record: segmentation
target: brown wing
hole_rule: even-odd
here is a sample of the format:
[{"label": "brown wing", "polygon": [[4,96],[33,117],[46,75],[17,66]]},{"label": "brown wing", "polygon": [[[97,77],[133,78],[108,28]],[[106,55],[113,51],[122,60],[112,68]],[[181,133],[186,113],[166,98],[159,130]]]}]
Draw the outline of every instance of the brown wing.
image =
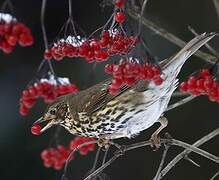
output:
[{"label": "brown wing", "polygon": [[109,102],[129,89],[131,88],[129,87],[124,85],[119,89],[119,93],[115,94],[110,94],[108,89],[112,79],[108,79],[87,89],[71,95],[71,97],[68,102],[70,109],[73,115],[74,115],[78,114],[75,112],[84,112],[88,115],[90,115],[104,106]]},{"label": "brown wing", "polygon": [[110,94],[108,88],[109,90],[109,86],[111,83],[111,79],[108,83],[103,85],[104,86],[99,87],[97,91],[93,94],[90,97],[88,101],[84,106],[83,111],[90,115],[106,105],[109,102],[115,98],[119,96],[123,93],[127,91],[130,87],[124,85],[120,88],[118,93],[116,94]]}]

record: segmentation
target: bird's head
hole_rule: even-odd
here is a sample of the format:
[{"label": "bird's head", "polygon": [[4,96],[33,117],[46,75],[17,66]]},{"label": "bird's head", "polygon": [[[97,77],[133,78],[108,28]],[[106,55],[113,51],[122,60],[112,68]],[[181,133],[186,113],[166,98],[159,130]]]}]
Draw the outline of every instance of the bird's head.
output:
[{"label": "bird's head", "polygon": [[56,125],[60,124],[65,120],[67,111],[68,111],[68,107],[66,103],[62,97],[58,98],[50,104],[47,107],[45,111],[43,116],[36,121],[35,120],[34,124],[38,124],[42,123],[42,124],[46,123],[46,125],[41,129],[40,134],[46,130],[54,125]]}]

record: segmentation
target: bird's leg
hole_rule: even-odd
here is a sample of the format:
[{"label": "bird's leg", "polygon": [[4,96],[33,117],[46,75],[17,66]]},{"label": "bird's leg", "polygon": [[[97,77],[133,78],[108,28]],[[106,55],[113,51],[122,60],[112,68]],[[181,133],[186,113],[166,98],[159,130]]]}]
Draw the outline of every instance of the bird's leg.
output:
[{"label": "bird's leg", "polygon": [[161,126],[152,134],[151,139],[153,144],[151,145],[152,147],[155,146],[157,148],[159,148],[161,144],[159,139],[158,136],[159,132],[167,126],[168,122],[167,118],[163,117],[162,117],[157,121],[161,123]]}]

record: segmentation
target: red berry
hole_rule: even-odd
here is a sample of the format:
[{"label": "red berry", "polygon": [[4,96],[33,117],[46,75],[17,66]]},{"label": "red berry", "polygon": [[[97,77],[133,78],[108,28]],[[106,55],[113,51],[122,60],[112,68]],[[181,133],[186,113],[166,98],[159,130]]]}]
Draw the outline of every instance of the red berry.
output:
[{"label": "red berry", "polygon": [[47,167],[47,168],[52,166],[53,164],[53,160],[51,159],[46,159],[44,162],[44,166]]},{"label": "red berry", "polygon": [[110,37],[109,32],[110,31],[104,30],[101,36],[102,38],[102,39],[106,40]]},{"label": "red berry", "polygon": [[6,34],[10,34],[11,33],[12,25],[8,23],[4,25],[4,31]]},{"label": "red berry", "polygon": [[18,24],[16,25],[14,25],[12,29],[12,34],[18,37],[22,31],[22,29],[20,25]]},{"label": "red berry", "polygon": [[125,82],[126,85],[131,87],[132,86],[135,84],[135,79],[133,78],[127,78],[126,77]]},{"label": "red berry", "polygon": [[112,81],[111,87],[115,89],[121,88],[119,87],[122,85],[122,81],[119,79],[113,78]]},{"label": "red berry", "polygon": [[109,74],[112,74],[113,72],[113,66],[110,64],[106,64],[105,67],[105,72]]},{"label": "red berry", "polygon": [[88,152],[88,148],[85,146],[84,146],[79,149],[79,153],[82,155],[86,155]]},{"label": "red berry", "polygon": [[24,116],[28,114],[29,110],[26,106],[21,106],[20,109],[20,114]]},{"label": "red berry", "polygon": [[35,135],[40,133],[40,132],[42,128],[38,125],[33,125],[35,126],[32,126],[31,130],[32,134],[36,134]]},{"label": "red berry", "polygon": [[210,73],[209,69],[202,69],[201,74],[200,72],[200,77],[204,79],[205,78],[210,75]]},{"label": "red berry", "polygon": [[196,84],[197,90],[203,93],[205,92],[204,81],[204,79],[200,79],[196,81]]},{"label": "red berry", "polygon": [[72,151],[73,150],[78,147],[79,144],[74,140],[73,139],[70,143],[69,147]]},{"label": "red berry", "polygon": [[101,56],[101,57],[104,61],[108,59],[109,57],[108,53],[106,52],[108,51],[102,51]]},{"label": "red berry", "polygon": [[204,86],[207,92],[210,92],[212,88],[213,84],[213,80],[210,78],[206,78],[204,81]]},{"label": "red berry", "polygon": [[63,164],[61,163],[63,162],[56,161],[54,165],[54,167],[57,171],[58,170],[62,169]]},{"label": "red berry", "polygon": [[113,88],[110,84],[109,89],[110,94],[117,94],[118,93],[118,89]]},{"label": "red berry", "polygon": [[181,92],[186,92],[188,90],[187,83],[188,82],[184,82],[180,84],[179,89]]},{"label": "red berry", "polygon": [[17,39],[17,37],[13,35],[11,35],[7,37],[7,41],[9,45],[13,46],[16,45]]},{"label": "red berry", "polygon": [[44,159],[49,159],[51,156],[50,152],[46,149],[42,151],[41,154],[41,158]]},{"label": "red berry", "polygon": [[124,6],[125,2],[125,0],[117,0],[116,3],[116,8],[120,9],[121,8]]},{"label": "red berry", "polygon": [[46,49],[44,53],[44,58],[48,60],[50,60],[52,58],[52,54],[50,50]]},{"label": "red berry", "polygon": [[160,75],[161,72],[159,67],[153,66],[152,65],[151,71],[153,71],[155,75]]},{"label": "red berry", "polygon": [[162,84],[163,80],[160,76],[156,76],[154,79],[155,86],[156,85],[158,86]]},{"label": "red berry", "polygon": [[25,106],[25,107],[30,108],[35,104],[36,100],[37,99],[25,99],[24,98],[23,103]]},{"label": "red berry", "polygon": [[124,13],[120,12],[119,12],[117,13],[116,14],[116,21],[120,23],[123,23],[125,21],[125,17]]},{"label": "red berry", "polygon": [[26,44],[28,46],[32,45],[34,41],[33,37],[29,35],[28,37],[27,35]]},{"label": "red berry", "polygon": [[191,76],[188,81],[188,89],[190,90],[194,90],[196,87],[196,83],[198,79],[197,77],[193,76]]}]

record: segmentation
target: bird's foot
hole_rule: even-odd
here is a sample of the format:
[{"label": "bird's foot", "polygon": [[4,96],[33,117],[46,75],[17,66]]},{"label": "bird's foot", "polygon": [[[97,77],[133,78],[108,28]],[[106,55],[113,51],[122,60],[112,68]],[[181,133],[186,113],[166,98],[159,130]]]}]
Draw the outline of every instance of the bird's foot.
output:
[{"label": "bird's foot", "polygon": [[168,122],[168,120],[164,117],[163,116],[157,121],[161,123],[161,126],[152,134],[151,139],[152,142],[151,147],[154,148],[155,146],[155,150],[159,149],[161,145],[160,139],[159,139],[158,135],[162,129],[163,129],[167,126]]},{"label": "bird's foot", "polygon": [[157,135],[158,134],[154,134],[150,137],[152,138],[150,139],[152,143],[151,142],[151,147],[156,149],[154,149],[155,151],[160,148],[161,144],[160,139]]},{"label": "bird's foot", "polygon": [[97,143],[99,147],[105,147],[107,149],[109,146],[109,139],[107,139],[103,136],[100,136],[98,140],[98,143]]}]

